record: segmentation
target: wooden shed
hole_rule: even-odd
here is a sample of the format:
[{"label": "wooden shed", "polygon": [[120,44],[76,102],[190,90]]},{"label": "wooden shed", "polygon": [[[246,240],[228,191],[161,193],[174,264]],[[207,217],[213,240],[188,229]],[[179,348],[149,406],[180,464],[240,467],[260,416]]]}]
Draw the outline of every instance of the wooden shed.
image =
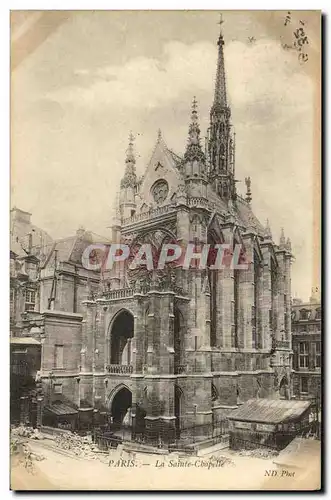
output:
[{"label": "wooden shed", "polygon": [[308,432],[310,427],[309,418],[310,407],[311,403],[307,401],[275,400],[263,399],[253,399],[246,402],[228,416],[229,422],[230,448],[235,449],[250,449],[261,448],[282,449],[288,445],[296,436],[303,436]]}]

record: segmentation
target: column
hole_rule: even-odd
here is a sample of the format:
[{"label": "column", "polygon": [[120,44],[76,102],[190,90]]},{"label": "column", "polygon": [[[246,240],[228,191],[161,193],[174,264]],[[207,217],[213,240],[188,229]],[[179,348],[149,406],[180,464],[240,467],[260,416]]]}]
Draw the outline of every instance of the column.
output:
[{"label": "column", "polygon": [[239,311],[238,334],[239,347],[243,347],[247,349],[252,349],[253,345],[252,330],[252,308],[254,305],[254,257],[252,235],[243,235],[243,239],[245,247],[246,258],[248,262],[248,269],[239,270]]},{"label": "column", "polygon": [[174,352],[169,351],[174,349],[174,292],[168,291],[163,293],[159,300],[160,306],[160,341],[159,354],[160,352],[159,369],[160,373],[165,374],[169,374],[172,367],[171,373],[173,374],[174,358]]},{"label": "column", "polygon": [[285,256],[285,293],[286,297],[285,302],[285,314],[286,312],[285,324],[286,338],[290,343],[290,349],[292,341],[291,326],[291,255],[288,251]]},{"label": "column", "polygon": [[82,331],[81,354],[81,372],[91,372],[92,370],[93,351],[94,343],[94,327],[96,304],[94,301],[83,301],[82,305],[84,308],[83,315],[84,319],[82,322]]},{"label": "column", "polygon": [[[219,326],[216,327],[218,331],[217,336],[221,336],[222,339],[220,343],[225,350],[233,348],[233,336],[235,327],[234,314],[234,274],[231,265],[232,256],[228,253],[226,258],[224,258],[224,268],[219,271],[218,303],[219,311]],[[222,227],[222,231],[224,238],[224,243],[229,244],[231,249],[233,244],[233,224]]]},{"label": "column", "polygon": [[261,280],[261,300],[260,305],[261,325],[262,349],[271,349],[271,322],[270,322],[272,311],[271,281],[270,254],[269,247],[269,243],[265,244],[261,243],[261,247],[263,258],[263,266]]},{"label": "column", "polygon": [[136,309],[137,313],[134,317],[134,336],[132,340],[131,347],[132,345],[131,353],[132,359],[131,363],[133,367],[133,373],[143,373],[143,366],[145,362],[145,350],[147,347],[147,342],[145,342],[146,330],[146,308],[147,306],[143,299],[143,296],[139,294],[135,294],[136,301]]},{"label": "column", "polygon": [[284,314],[285,310],[284,305],[285,281],[284,277],[285,273],[285,251],[276,251],[276,256],[278,264],[277,280],[277,284],[276,313],[276,340],[280,340],[285,339],[285,333]]},{"label": "column", "polygon": [[20,424],[23,425],[28,425],[29,421],[29,408],[28,410],[29,404],[29,400],[28,396],[21,396],[20,399]]},{"label": "column", "polygon": [[160,332],[160,325],[161,321],[160,314],[160,296],[159,292],[155,290],[152,290],[148,293],[149,297],[149,304],[150,304],[147,321],[147,330],[148,328],[147,337],[147,373],[158,373],[160,364],[160,344],[159,340]]},{"label": "column", "polygon": [[94,366],[94,370],[98,372],[103,372],[107,363],[106,356],[108,349],[106,349],[107,338],[106,325],[105,317],[106,317],[107,306],[102,299],[98,299],[97,302],[96,312],[95,331],[95,340],[93,348]]}]

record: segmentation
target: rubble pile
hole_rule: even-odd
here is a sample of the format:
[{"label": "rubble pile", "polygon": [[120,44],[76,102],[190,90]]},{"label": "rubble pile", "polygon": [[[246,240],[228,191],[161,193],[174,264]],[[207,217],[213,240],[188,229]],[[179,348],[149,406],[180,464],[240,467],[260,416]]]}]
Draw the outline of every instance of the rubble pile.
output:
[{"label": "rubble pile", "polygon": [[11,457],[11,461],[12,465],[20,465],[24,467],[29,473],[34,473],[35,469],[34,463],[46,459],[43,455],[32,452],[29,447],[26,438],[26,433],[24,433],[24,436],[17,435],[11,436],[10,447]]},{"label": "rubble pile", "polygon": [[238,455],[242,456],[246,456],[264,459],[269,459],[273,457],[278,455],[278,451],[270,449],[264,448],[266,449],[259,448],[258,449],[244,450],[239,451]]},{"label": "rubble pile", "polygon": [[11,435],[13,438],[16,437],[26,438],[35,439],[42,439],[42,436],[38,429],[34,429],[34,428],[21,425],[20,426],[14,427],[11,430]]},{"label": "rubble pile", "polygon": [[100,458],[100,453],[98,448],[92,441],[92,436],[85,436],[83,437],[73,433],[64,433],[57,436],[55,440],[55,445],[63,450],[68,451],[79,457],[92,459],[96,459]]}]

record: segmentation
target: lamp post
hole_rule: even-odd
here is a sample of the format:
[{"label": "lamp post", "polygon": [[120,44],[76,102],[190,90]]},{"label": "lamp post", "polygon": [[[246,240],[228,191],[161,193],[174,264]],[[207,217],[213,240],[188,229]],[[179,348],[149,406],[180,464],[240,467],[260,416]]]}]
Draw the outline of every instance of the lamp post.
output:
[{"label": "lamp post", "polygon": [[197,421],[196,423],[197,417],[197,411],[198,405],[196,404],[193,405],[194,409],[194,425],[193,442],[195,443],[196,435],[196,431]]}]

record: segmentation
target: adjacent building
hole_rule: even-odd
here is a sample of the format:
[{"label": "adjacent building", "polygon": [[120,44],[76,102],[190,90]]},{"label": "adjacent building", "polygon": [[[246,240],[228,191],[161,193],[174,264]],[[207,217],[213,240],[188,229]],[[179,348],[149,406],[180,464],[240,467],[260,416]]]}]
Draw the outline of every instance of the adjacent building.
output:
[{"label": "adjacent building", "polygon": [[39,273],[40,267],[51,247],[53,241],[47,233],[31,223],[31,213],[15,208],[11,209],[10,255],[10,333],[12,337],[22,336],[26,336],[35,325],[27,322],[28,313],[31,318],[37,316],[40,309],[40,290]]},{"label": "adjacent building", "polygon": [[[83,398],[76,390],[77,383],[73,375],[77,375],[80,371],[81,332],[83,320],[83,300],[97,295],[101,273],[87,270],[82,265],[82,254],[85,248],[93,243],[107,240],[81,228],[76,232],[74,236],[54,241],[43,231],[31,224],[31,213],[14,208],[11,213],[10,288],[11,377],[11,421],[36,424],[40,406],[45,408],[44,414],[50,414],[46,421],[52,421],[52,402],[63,403],[65,408],[60,416],[65,420],[68,407],[63,402],[67,399],[63,393],[68,392],[69,415],[79,415],[78,408],[83,407],[86,411]],[[40,403],[36,412],[36,401]],[[67,392],[62,387],[68,387]]]},{"label": "adjacent building", "polygon": [[43,332],[43,323],[40,314],[40,285],[39,276],[40,264],[49,250],[52,240],[46,232],[32,224],[30,213],[14,207],[11,211],[10,254],[10,414],[11,422],[20,422],[34,426],[41,424],[42,404],[42,389],[36,378],[41,365],[41,336]]},{"label": "adjacent building", "polygon": [[321,304],[318,298],[312,297],[308,303],[294,299],[292,307],[292,336],[293,358],[293,393],[296,398],[317,400],[317,403],[320,407],[321,389],[321,373],[322,353],[321,318],[322,320]]}]

